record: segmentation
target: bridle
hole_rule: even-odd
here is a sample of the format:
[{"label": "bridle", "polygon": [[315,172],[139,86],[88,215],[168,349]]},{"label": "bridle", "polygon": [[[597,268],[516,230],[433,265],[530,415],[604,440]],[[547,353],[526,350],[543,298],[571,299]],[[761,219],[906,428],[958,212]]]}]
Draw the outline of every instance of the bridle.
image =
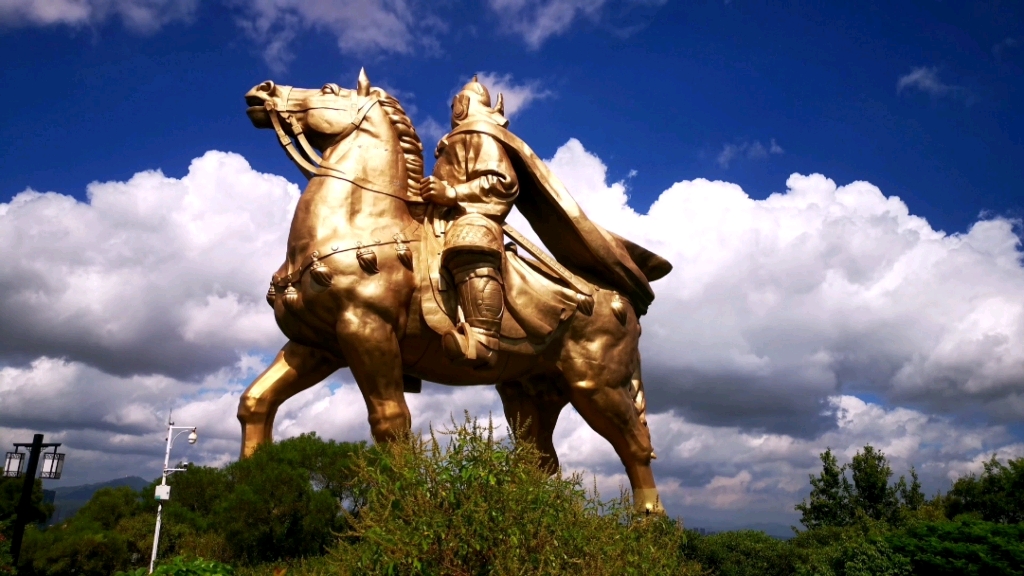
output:
[{"label": "bridle", "polygon": [[[302,107],[292,105],[289,98],[293,87],[288,87],[283,99],[285,104],[283,109],[278,107],[275,100],[269,98],[264,105],[277,136],[280,144],[288,156],[308,180],[316,176],[327,176],[342,179],[372,191],[394,196],[394,193],[369,187],[360,178],[348,175],[338,166],[323,159],[312,147],[305,136],[300,122],[295,118],[295,114],[317,109],[323,109],[346,112],[349,108],[322,105]],[[381,101],[376,95],[368,95],[360,102],[348,127],[336,136],[339,142],[353,132],[361,125],[369,111]],[[282,120],[288,123],[298,143],[298,150],[292,139],[283,129]]]}]

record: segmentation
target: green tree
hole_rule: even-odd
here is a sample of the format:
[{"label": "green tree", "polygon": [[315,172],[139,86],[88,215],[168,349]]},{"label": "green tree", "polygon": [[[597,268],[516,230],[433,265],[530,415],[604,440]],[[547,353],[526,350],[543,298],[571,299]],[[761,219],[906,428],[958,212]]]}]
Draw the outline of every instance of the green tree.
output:
[{"label": "green tree", "polygon": [[123,520],[137,514],[142,510],[140,493],[127,486],[122,486],[114,488],[103,488],[95,492],[89,501],[75,514],[75,523],[93,523],[102,530],[113,530]]},{"label": "green tree", "polygon": [[[849,468],[852,474],[853,486],[850,502],[855,512],[877,521],[897,521],[900,508],[897,487],[890,485],[889,481],[893,473],[884,454],[867,444],[863,450],[858,452],[853,458]],[[901,477],[900,481],[905,485],[905,480]]]},{"label": "green tree", "polygon": [[802,513],[801,523],[809,529],[831,526],[844,526],[849,524],[852,519],[850,504],[851,487],[845,475],[845,466],[840,466],[830,449],[819,455],[822,463],[822,472],[819,476],[810,475],[810,482],[812,489],[809,498],[796,505],[795,509]]},{"label": "green tree", "polygon": [[974,514],[987,521],[1008,524],[1024,523],[1024,458],[1010,459],[1005,466],[993,455],[991,459],[984,463],[984,470],[979,478],[973,474],[960,478],[955,482],[946,499],[946,514],[951,518],[961,514]]},{"label": "green tree", "polygon": [[925,506],[926,502],[926,498],[922,490],[918,475],[915,468],[911,466],[910,473],[913,482],[908,486],[904,477],[901,477],[896,486],[897,495],[904,509],[909,512],[917,512]]},{"label": "green tree", "polygon": [[128,568],[134,558],[138,559],[143,551],[134,546],[120,528],[123,523],[139,514],[142,510],[139,493],[126,486],[114,488],[104,488],[97,491],[86,505],[70,519],[59,525],[46,530],[39,530],[34,527],[27,531],[24,539],[20,571],[26,575],[53,576],[69,574],[78,574],[84,576],[106,576],[117,570]]},{"label": "green tree", "polygon": [[233,463],[223,470],[225,489],[218,502],[203,505],[211,508],[211,527],[226,540],[235,558],[250,562],[267,561],[322,553],[335,539],[333,534],[344,527],[343,502],[352,500],[351,469],[358,454],[365,450],[365,445],[324,441],[311,433],[277,443],[263,445],[249,458]]},{"label": "green tree", "polygon": [[[24,478],[0,477],[0,523],[9,522],[13,524],[14,519],[23,488]],[[54,511],[54,505],[44,502],[42,482],[38,477],[34,482],[30,503],[31,505],[30,516],[27,520],[29,524],[46,522],[52,515]]]},{"label": "green tree", "polygon": [[829,448],[820,455],[823,467],[820,475],[810,475],[810,482],[812,489],[809,498],[796,505],[795,509],[801,513],[801,521],[808,529],[849,526],[859,522],[870,521],[900,524],[913,512],[918,510],[926,503],[915,468],[910,469],[912,481],[909,485],[903,475],[894,485],[890,483],[893,473],[884,453],[867,444],[862,451],[858,451],[850,463],[841,466]]}]

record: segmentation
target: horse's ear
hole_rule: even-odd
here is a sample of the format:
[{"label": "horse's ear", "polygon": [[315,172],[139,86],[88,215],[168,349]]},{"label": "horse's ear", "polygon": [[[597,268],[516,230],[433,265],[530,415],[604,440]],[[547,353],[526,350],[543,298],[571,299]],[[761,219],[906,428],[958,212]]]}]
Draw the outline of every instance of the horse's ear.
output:
[{"label": "horse's ear", "polygon": [[493,109],[500,115],[504,116],[504,107],[503,94],[499,92],[496,103]]},{"label": "horse's ear", "polygon": [[364,68],[361,68],[358,78],[357,85],[357,91],[358,95],[364,97],[369,95],[371,85]]}]

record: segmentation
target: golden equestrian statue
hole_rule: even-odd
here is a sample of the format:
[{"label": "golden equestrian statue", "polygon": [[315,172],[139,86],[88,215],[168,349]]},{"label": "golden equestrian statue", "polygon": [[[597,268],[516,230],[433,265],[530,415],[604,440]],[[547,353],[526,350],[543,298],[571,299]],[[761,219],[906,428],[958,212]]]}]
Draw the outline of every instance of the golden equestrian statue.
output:
[{"label": "golden equestrian statue", "polygon": [[[372,85],[362,70],[355,91],[328,84],[319,89],[301,89],[265,81],[245,94],[249,117],[255,127],[273,129],[287,154],[309,180],[294,212],[284,265],[273,275],[267,295],[279,327],[289,340],[269,367],[242,393],[237,414],[242,426],[242,458],[272,439],[274,416],[283,401],[349,366],[365,401],[373,439],[381,443],[410,431],[411,419],[404,394],[420,391],[422,380],[457,386],[496,384],[508,422],[525,425],[518,440],[532,441],[543,454],[546,470],[558,470],[552,435],[561,409],[569,403],[614,447],[627,472],[638,508],[663,514],[651,466],[654,456],[648,428],[639,350],[640,318],[655,298],[649,284],[670,272],[669,262],[590,221],[557,178],[530,148],[507,129],[501,94],[493,107],[487,90],[474,79],[453,99],[451,132],[439,141],[434,175],[423,179],[422,144],[398,100]],[[515,205],[551,253],[543,251],[503,221]]]}]

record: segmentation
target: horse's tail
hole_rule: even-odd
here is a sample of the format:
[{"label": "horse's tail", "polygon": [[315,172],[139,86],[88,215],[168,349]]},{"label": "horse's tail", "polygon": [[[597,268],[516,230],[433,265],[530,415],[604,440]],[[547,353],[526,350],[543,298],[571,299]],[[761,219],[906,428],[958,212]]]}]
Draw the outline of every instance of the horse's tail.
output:
[{"label": "horse's tail", "polygon": [[[648,428],[646,407],[646,396],[642,376],[641,366],[642,362],[639,350],[637,350],[634,371],[631,378],[630,387],[631,394],[640,423],[646,428]],[[651,457],[652,460],[657,457],[652,450]]]}]

